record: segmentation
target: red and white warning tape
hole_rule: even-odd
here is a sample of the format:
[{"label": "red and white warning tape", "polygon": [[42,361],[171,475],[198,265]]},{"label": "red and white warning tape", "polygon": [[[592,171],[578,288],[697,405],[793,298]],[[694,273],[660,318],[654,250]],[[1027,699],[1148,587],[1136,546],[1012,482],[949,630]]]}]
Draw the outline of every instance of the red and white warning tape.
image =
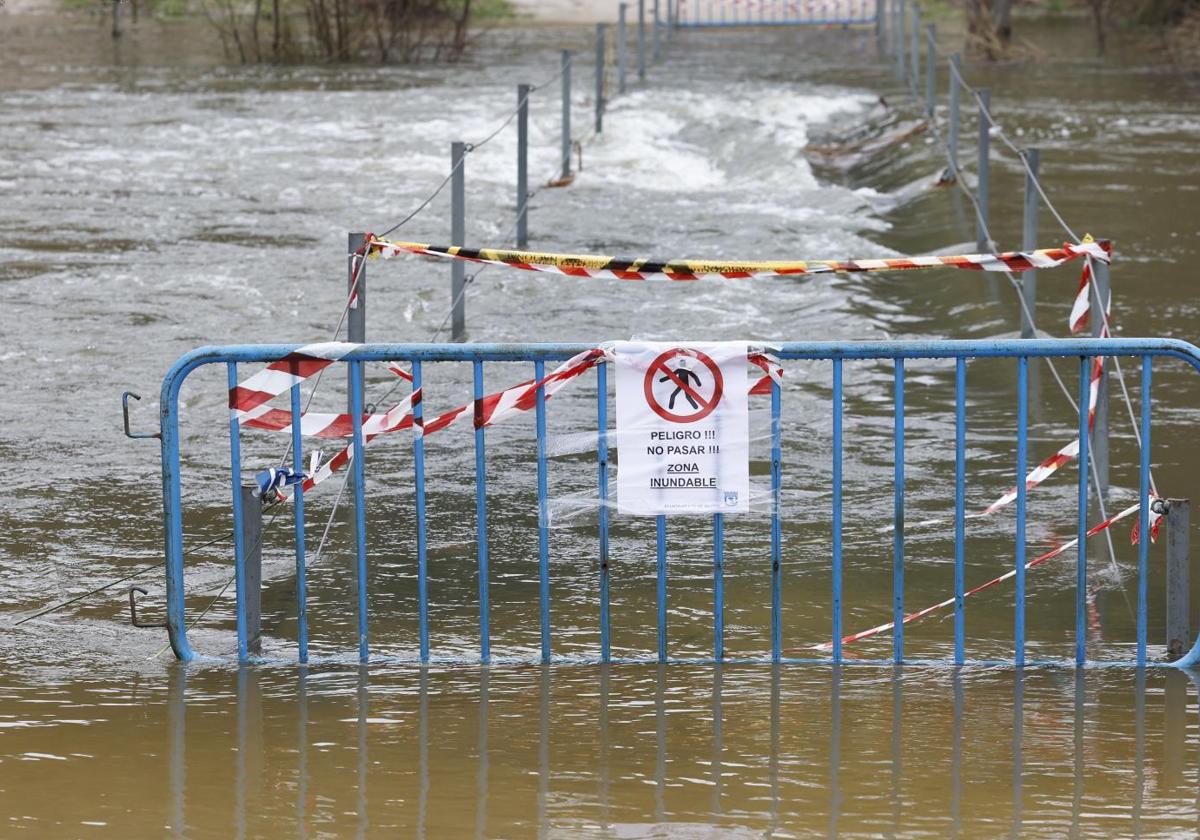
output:
[{"label": "red and white warning tape", "polygon": [[879,272],[947,267],[970,270],[1001,271],[1019,271],[1054,267],[1081,257],[1089,257],[1109,262],[1109,243],[1087,240],[1077,245],[1066,242],[1062,247],[1021,252],[943,256],[936,255],[882,259],[768,261],[717,261],[684,259],[660,260],[606,256],[518,251],[486,248],[480,249],[383,240],[368,236],[368,256],[388,258],[407,253],[504,266],[521,270],[547,272],[577,277],[602,277],[626,280],[666,279],[680,281],[692,281],[709,277],[743,279],[835,273]]},{"label": "red and white warning tape", "polygon": [[[1078,536],[1059,546],[1025,563],[1025,569],[1029,570],[1061,555],[1078,544]],[[895,622],[888,622],[872,628],[842,637],[842,644],[846,645],[888,632],[895,628]],[[1087,536],[1090,537],[1106,530],[1116,523],[1139,511],[1141,504],[1134,504],[1088,530]],[[920,620],[940,610],[953,606],[956,598],[952,597],[945,600],[907,615],[902,620],[901,624],[906,625]],[[1014,577],[1016,573],[1016,568],[964,592],[964,598],[973,596]],[[826,642],[814,647],[818,650],[830,651],[833,646],[832,642]],[[1162,514],[1155,514],[1152,507],[1151,517],[1157,522]]]},{"label": "red and white warning tape", "polygon": [[[291,433],[291,411],[271,407],[266,403],[340,358],[359,345],[339,342],[303,346],[280,361],[272,363],[229,392],[229,404],[237,419],[249,427]],[[547,399],[602,360],[611,359],[611,349],[603,345],[576,355],[540,380],[529,380],[463,405],[421,423],[415,433],[425,435],[442,430],[471,413],[476,428],[488,427],[535,408],[539,387]],[[414,406],[421,402],[423,389],[417,389],[386,412],[368,415],[361,420],[364,444],[381,435],[414,427]],[[345,439],[353,434],[353,417],[348,413],[305,412],[301,417],[301,434],[308,436]],[[771,382],[781,382],[783,371],[778,359],[765,350],[752,350],[747,360],[767,374],[751,386],[749,394],[770,393]],[[353,447],[350,443],[306,477],[302,487],[306,492],[353,462]],[[291,487],[284,487],[276,491],[281,498],[290,499]],[[393,372],[411,381],[411,374],[390,365]]]}]

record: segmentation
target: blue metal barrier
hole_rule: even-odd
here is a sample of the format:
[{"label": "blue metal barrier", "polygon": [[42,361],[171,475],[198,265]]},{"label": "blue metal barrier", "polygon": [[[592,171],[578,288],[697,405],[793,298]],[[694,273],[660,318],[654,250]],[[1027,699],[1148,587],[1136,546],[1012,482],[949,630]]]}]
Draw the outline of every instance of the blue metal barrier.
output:
[{"label": "blue metal barrier", "polygon": [[877,17],[879,0],[678,0],[674,23],[675,27],[694,28],[753,26],[873,24]]},{"label": "blue metal barrier", "polygon": [[[843,361],[848,360],[892,360],[894,409],[893,655],[885,664],[905,663],[904,616],[905,531],[904,527],[905,361],[912,359],[955,359],[954,654],[946,663],[964,664],[964,541],[966,360],[982,358],[1012,358],[1017,366],[1016,508],[1014,657],[1005,664],[1038,664],[1026,660],[1025,544],[1029,358],[1070,358],[1079,361],[1079,433],[1082,452],[1087,453],[1087,414],[1090,361],[1097,356],[1123,356],[1141,359],[1140,533],[1149,534],[1151,365],[1155,358],[1179,358],[1200,372],[1200,348],[1171,339],[1081,339],[1073,340],[824,342],[782,344],[773,350],[781,360],[826,360],[832,367],[832,649],[830,658],[785,658],[782,631],[781,388],[772,382],[770,405],[770,650],[752,662],[864,663],[843,656]],[[365,344],[338,362],[349,366],[353,406],[353,476],[358,658],[369,660],[366,515],[362,388],[364,362],[411,362],[414,389],[421,388],[424,363],[471,362],[476,400],[483,396],[485,363],[532,361],[536,378],[543,378],[546,362],[566,360],[591,346],[554,344],[495,345]],[[187,376],[204,365],[225,365],[230,389],[238,384],[238,364],[274,362],[297,350],[301,345],[203,347],[180,358],[164,379],[160,402],[168,628],[176,657],[189,661],[196,656],[187,639],[180,474],[179,392]],[[552,662],[545,393],[539,388],[536,403],[540,661]],[[430,662],[429,611],[424,437],[413,437],[419,643],[418,662]],[[479,662],[490,662],[485,429],[475,429],[477,562],[479,571]],[[1088,665],[1085,643],[1088,474],[1086,456],[1079,461],[1075,645],[1074,665]],[[609,523],[607,506],[599,510],[599,662],[611,662]],[[713,652],[711,661],[731,662],[724,654],[724,522],[721,514],[713,515]],[[299,662],[308,661],[307,603],[303,491],[297,486],[294,500]],[[662,515],[656,521],[657,658],[653,661],[667,662],[668,522]],[[241,537],[244,514],[236,478],[232,493],[237,594],[238,658],[248,660],[244,564],[248,551]],[[596,367],[597,476],[600,499],[608,500],[607,364]],[[1139,542],[1135,658],[1113,664],[1148,666],[1147,631],[1148,538]],[[297,384],[290,390],[294,468],[302,468],[300,389]],[[229,421],[232,476],[241,476],[240,424],[235,414]],[[1191,652],[1177,663],[1190,668],[1200,663],[1200,638]],[[419,425],[423,408],[419,400],[413,410]]]}]

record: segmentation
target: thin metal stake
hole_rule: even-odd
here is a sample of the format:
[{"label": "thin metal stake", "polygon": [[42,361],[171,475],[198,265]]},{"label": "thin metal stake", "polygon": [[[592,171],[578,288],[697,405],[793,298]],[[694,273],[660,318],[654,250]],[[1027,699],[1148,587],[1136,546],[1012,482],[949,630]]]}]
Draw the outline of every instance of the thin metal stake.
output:
[{"label": "thin metal stake", "polygon": [[517,128],[518,132],[517,153],[517,193],[516,245],[518,249],[526,249],[528,242],[527,224],[529,191],[528,182],[528,99],[533,87],[528,84],[519,84],[517,88],[518,108]]},{"label": "thin metal stake", "polygon": [[561,177],[564,181],[571,176],[571,86],[572,52],[564,49],[561,54],[561,63],[562,77],[561,81],[562,101],[561,130]]},{"label": "thin metal stake", "polygon": [[[451,186],[451,245],[465,245],[465,156],[467,152],[466,143],[454,141],[451,146],[452,170],[453,174]],[[460,342],[465,340],[465,263],[460,260],[452,260],[451,265],[451,276],[452,324],[451,333],[452,341]]]},{"label": "thin metal stake", "polygon": [[[1025,183],[1023,229],[1023,248],[1030,250],[1037,248],[1039,212],[1039,196],[1037,190],[1037,182],[1039,170],[1039,150],[1035,148],[1025,149],[1023,154],[1028,167]],[[1029,318],[1035,310],[1037,293],[1037,272],[1031,269],[1022,273],[1020,291],[1025,304],[1022,308],[1021,319],[1021,338],[1035,338],[1035,327]]]},{"label": "thin metal stake", "polygon": [[978,91],[980,100],[979,110],[977,184],[977,192],[978,214],[976,219],[977,249],[983,254],[991,249],[988,232],[989,212],[989,194],[990,160],[989,154],[990,138],[990,123],[988,115],[990,111],[990,89],[982,88]]},{"label": "thin metal stake", "polygon": [[960,114],[960,88],[959,81],[961,70],[961,58],[959,53],[953,53],[949,59],[951,70],[949,76],[949,108],[948,151],[952,175],[957,179],[959,170],[958,157]]},{"label": "thin metal stake", "polygon": [[619,14],[617,40],[618,80],[618,94],[623,95],[626,91],[626,68],[627,34],[626,21],[628,4],[623,2],[619,4]]},{"label": "thin metal stake", "polygon": [[921,14],[920,7],[914,4],[913,9],[911,33],[910,60],[910,90],[915,98],[918,94],[918,86],[920,78],[920,44]]},{"label": "thin metal stake", "polygon": [[606,31],[607,25],[603,23],[598,23],[596,29],[595,85],[594,98],[594,129],[596,134],[602,133],[603,126],[604,98],[604,82],[606,39]]},{"label": "thin metal stake", "polygon": [[934,119],[936,114],[935,92],[936,86],[937,51],[936,38],[936,24],[928,24],[926,28],[926,66],[925,89],[926,111],[930,120]]},{"label": "thin metal stake", "polygon": [[645,48],[646,44],[645,31],[645,0],[638,0],[638,16],[637,39],[638,61],[638,77],[639,81],[644,82],[646,78],[646,53]]}]

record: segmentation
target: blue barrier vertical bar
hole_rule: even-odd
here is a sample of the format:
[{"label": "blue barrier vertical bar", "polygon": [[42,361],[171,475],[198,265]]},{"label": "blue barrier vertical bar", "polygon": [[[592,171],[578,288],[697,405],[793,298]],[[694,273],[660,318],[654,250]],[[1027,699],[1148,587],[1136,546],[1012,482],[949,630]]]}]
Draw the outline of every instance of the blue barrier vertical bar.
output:
[{"label": "blue barrier vertical bar", "polygon": [[955,427],[956,431],[955,454],[955,557],[954,580],[955,615],[954,620],[954,656],[956,665],[962,665],[964,660],[964,646],[965,624],[964,618],[965,562],[965,438],[966,422],[965,401],[966,383],[966,358],[959,357],[956,361],[955,394]]},{"label": "blue barrier vertical bar", "polygon": [[1139,497],[1140,503],[1139,520],[1137,617],[1136,621],[1137,641],[1137,667],[1144,667],[1146,663],[1147,620],[1148,550],[1151,537],[1149,526],[1150,500],[1150,454],[1152,357],[1144,354],[1142,362],[1141,403],[1141,445],[1139,479]]},{"label": "blue barrier vertical bar", "polygon": [[1078,549],[1075,602],[1075,660],[1077,667],[1086,664],[1086,610],[1088,505],[1089,493],[1088,487],[1089,449],[1089,431],[1090,369],[1093,361],[1087,357],[1080,357],[1080,383],[1078,405],[1079,470],[1077,511],[1078,517],[1077,533]]},{"label": "blue barrier vertical bar", "polygon": [[598,517],[600,564],[600,625],[602,662],[609,663],[611,654],[610,637],[609,540],[608,477],[609,458],[607,438],[607,365],[601,361],[597,366],[598,472],[600,504]]},{"label": "blue barrier vertical bar", "polygon": [[[229,419],[230,441],[232,502],[235,566],[235,590],[237,633],[237,646],[239,663],[246,661],[248,656],[247,640],[245,563],[247,552],[243,537],[243,515],[241,486],[240,423],[236,414],[231,410]],[[231,394],[237,386],[237,364],[232,362],[227,364],[227,382]]]},{"label": "blue barrier vertical bar", "polygon": [[1028,356],[1020,356],[1017,361],[1018,368],[1017,444],[1016,485],[1015,585],[1015,614],[1014,619],[1015,665],[1021,668],[1025,663],[1026,576],[1026,488],[1028,425]]},{"label": "blue barrier vertical bar", "polygon": [[713,642],[713,659],[719,662],[724,659],[724,582],[723,569],[724,515],[720,513],[713,513],[713,575],[714,579],[713,608],[714,635]]},{"label": "blue barrier vertical bar", "polygon": [[485,430],[482,425],[482,399],[484,395],[483,364],[481,360],[474,360],[473,365],[475,426],[476,505],[478,562],[479,619],[480,641],[480,659],[482,664],[490,664],[490,655],[488,545],[486,494],[486,473]]},{"label": "blue barrier vertical bar", "polygon": [[904,431],[904,359],[896,358],[894,365],[894,476],[893,567],[893,661],[898,664],[903,662],[904,573],[904,452],[905,448]]},{"label": "blue barrier vertical bar", "polygon": [[352,398],[352,427],[354,456],[352,481],[355,500],[355,528],[357,571],[357,593],[359,660],[365,663],[369,660],[367,589],[367,560],[364,475],[364,441],[362,428],[363,412],[363,362],[350,361],[350,371]]},{"label": "blue barrier vertical bar", "polygon": [[667,660],[667,569],[666,516],[658,515],[656,519],[657,586],[656,584],[658,662],[664,664]]},{"label": "blue barrier vertical bar", "polygon": [[[539,580],[541,657],[542,663],[549,663],[551,655],[550,628],[550,603],[548,505],[545,398],[544,386],[539,385],[536,395],[537,480],[539,532],[538,537],[539,559]],[[535,380],[541,382],[544,378],[544,362],[538,359],[535,363]]]},{"label": "blue barrier vertical bar", "polygon": [[[295,532],[296,594],[298,627],[297,632],[299,663],[304,664],[308,662],[307,593],[306,572],[306,559],[303,482],[295,486],[293,500]],[[294,471],[299,474],[304,471],[303,456],[303,444],[301,430],[301,392],[299,382],[291,388],[291,413],[293,464]]]},{"label": "blue barrier vertical bar", "polygon": [[772,380],[771,389],[771,566],[772,573],[771,594],[771,640],[772,662],[777,664],[781,661],[782,647],[781,607],[782,595],[781,558],[781,512],[780,508],[781,480],[781,425],[780,418],[781,396],[779,385],[777,381]]},{"label": "blue barrier vertical bar", "polygon": [[842,468],[843,432],[842,428],[843,402],[843,376],[842,359],[836,358],[832,360],[833,370],[832,418],[833,428],[832,478],[833,486],[832,533],[833,544],[832,565],[832,627],[833,659],[836,664],[842,663],[842,599],[843,595],[842,544]]},{"label": "blue barrier vertical bar", "polygon": [[414,359],[411,368],[413,393],[421,392],[420,396],[413,400],[414,489],[416,510],[416,538],[418,565],[417,577],[418,589],[419,655],[421,663],[427,663],[429,659],[427,535],[426,528],[425,467],[423,429],[423,393],[421,361]]}]

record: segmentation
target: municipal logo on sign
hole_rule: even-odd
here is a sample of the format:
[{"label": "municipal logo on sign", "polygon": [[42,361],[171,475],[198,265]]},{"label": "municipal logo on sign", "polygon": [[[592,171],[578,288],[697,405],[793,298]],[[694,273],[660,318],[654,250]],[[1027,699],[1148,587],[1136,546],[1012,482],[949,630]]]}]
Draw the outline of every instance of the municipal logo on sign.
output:
[{"label": "municipal logo on sign", "polygon": [[697,422],[710,415],[717,407],[723,392],[723,377],[719,366],[705,353],[693,349],[675,348],[657,356],[645,373],[643,388],[647,404],[658,416],[670,422],[682,424]]}]

